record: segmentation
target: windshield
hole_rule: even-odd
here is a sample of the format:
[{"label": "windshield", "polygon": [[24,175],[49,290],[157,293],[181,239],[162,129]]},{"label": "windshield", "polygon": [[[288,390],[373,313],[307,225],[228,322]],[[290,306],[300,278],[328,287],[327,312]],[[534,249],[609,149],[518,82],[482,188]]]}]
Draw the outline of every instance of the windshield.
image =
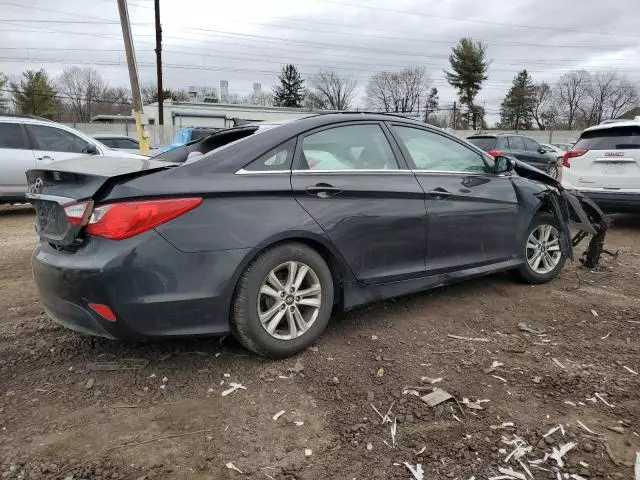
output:
[{"label": "windshield", "polygon": [[488,151],[494,149],[496,146],[497,141],[496,137],[470,137],[466,139],[471,143],[484,151]]}]

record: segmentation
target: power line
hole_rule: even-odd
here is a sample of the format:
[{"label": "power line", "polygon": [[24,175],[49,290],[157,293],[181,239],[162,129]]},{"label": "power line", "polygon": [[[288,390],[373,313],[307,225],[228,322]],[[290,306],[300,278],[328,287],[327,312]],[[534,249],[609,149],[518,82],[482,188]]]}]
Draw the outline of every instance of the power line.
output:
[{"label": "power line", "polygon": [[[71,20],[55,20],[33,19],[17,19],[9,18],[1,20],[1,22],[6,23],[10,22],[33,23],[50,23],[73,24],[88,24],[96,26],[96,20],[92,21],[86,20],[87,21]],[[100,25],[120,25],[119,21],[100,20]],[[153,25],[153,22],[135,22],[131,25]]]},{"label": "power line", "polygon": [[418,16],[429,18],[435,18],[445,20],[483,24],[507,27],[513,27],[530,29],[543,30],[578,33],[594,35],[600,35],[620,37],[639,38],[638,36],[626,35],[622,35],[618,33],[598,32],[575,29],[556,27],[548,27],[500,22],[486,20],[468,19],[449,16],[430,14],[422,12],[403,10],[398,10],[389,8],[350,3],[336,0],[313,0],[313,1],[330,4],[370,10],[382,11],[391,13]]},{"label": "power line", "polygon": [[[76,101],[98,103],[104,103],[112,105],[121,105],[128,106],[132,104],[128,99],[124,102],[122,99],[112,100],[103,100],[91,97],[73,96],[47,92],[40,90],[22,90],[21,93],[25,94],[34,95],[40,97],[46,97]],[[14,93],[15,89],[0,88],[0,92]]]},{"label": "power line", "polygon": [[103,18],[79,14],[75,12],[69,12],[57,10],[54,10],[15,3],[9,2],[2,0],[0,4],[5,5],[27,9],[41,11],[49,13],[53,13],[78,17],[101,21],[108,21],[113,20]]}]

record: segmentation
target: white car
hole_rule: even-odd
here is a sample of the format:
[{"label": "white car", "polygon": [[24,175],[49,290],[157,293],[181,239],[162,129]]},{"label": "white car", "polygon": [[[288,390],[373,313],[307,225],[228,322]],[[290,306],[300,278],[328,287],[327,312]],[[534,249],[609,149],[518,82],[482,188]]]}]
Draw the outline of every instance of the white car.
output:
[{"label": "white car", "polygon": [[632,120],[623,120],[601,124],[584,130],[577,142],[563,155],[563,186],[580,191],[596,202],[603,210],[611,212],[640,212],[640,116]]},{"label": "white car", "polygon": [[551,144],[540,144],[543,149],[546,150],[547,153],[552,154],[559,160],[561,160],[565,151],[559,147],[555,145]]},{"label": "white car", "polygon": [[[15,115],[0,115],[0,203],[7,202],[24,202],[27,185],[25,171],[56,161],[64,160],[85,155],[92,155],[106,157],[149,158],[142,155],[112,150],[96,140],[77,130],[52,121],[35,117]],[[97,162],[107,159],[96,159]]]},{"label": "white car", "polygon": [[[140,153],[139,141],[137,139],[124,135],[112,134],[107,133],[103,134],[96,134],[92,137],[104,145],[113,150],[123,151],[131,153]],[[158,149],[151,147],[149,153],[150,157],[162,152]]]}]

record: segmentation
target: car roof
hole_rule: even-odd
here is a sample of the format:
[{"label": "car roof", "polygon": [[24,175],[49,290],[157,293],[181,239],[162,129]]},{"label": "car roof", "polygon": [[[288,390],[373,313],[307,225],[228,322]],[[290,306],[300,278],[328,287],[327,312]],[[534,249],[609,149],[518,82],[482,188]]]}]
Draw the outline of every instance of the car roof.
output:
[{"label": "car roof", "polygon": [[0,122],[20,121],[20,123],[41,123],[54,124],[58,122],[44,118],[32,115],[14,114],[0,114]]},{"label": "car roof", "polygon": [[590,127],[585,129],[584,132],[602,130],[620,127],[627,127],[631,126],[640,127],[640,116],[630,120],[621,120],[615,121],[604,123]]}]

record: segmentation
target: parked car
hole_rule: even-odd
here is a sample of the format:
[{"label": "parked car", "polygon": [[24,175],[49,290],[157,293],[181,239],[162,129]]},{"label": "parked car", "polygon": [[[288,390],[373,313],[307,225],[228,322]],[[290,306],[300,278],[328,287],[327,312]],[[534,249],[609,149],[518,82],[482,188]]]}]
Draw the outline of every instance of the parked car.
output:
[{"label": "parked car", "polygon": [[640,212],[640,116],[632,120],[610,122],[591,127],[583,131],[575,145],[563,155],[563,184],[568,188],[576,189],[592,199],[605,211],[614,212]]},{"label": "parked car", "polygon": [[562,151],[563,152],[568,150],[574,144],[572,143],[553,143],[552,146],[556,147]]},{"label": "parked car", "polygon": [[200,139],[222,130],[222,128],[210,127],[188,127],[186,128],[180,128],[175,135],[171,145],[159,148],[162,151],[167,151]]},{"label": "parked car", "polygon": [[[93,135],[93,138],[99,141],[104,145],[113,150],[123,151],[131,153],[136,153],[141,154],[140,150],[139,141],[136,139],[125,135],[111,134],[108,133],[104,134],[99,134]],[[150,146],[149,156],[153,156],[160,152],[160,150]]]},{"label": "parked car", "polygon": [[49,120],[34,117],[11,115],[0,115],[0,203],[7,202],[20,202],[25,200],[25,194],[27,187],[25,172],[30,169],[38,168],[55,161],[68,159],[88,154],[98,156],[127,156],[131,158],[147,158],[142,156],[113,151],[98,141],[77,130]]},{"label": "parked car", "polygon": [[[394,115],[348,113],[316,115],[278,125],[243,126],[214,133],[198,146],[203,155],[193,162],[185,162],[190,145],[174,152],[173,162],[124,158],[116,171],[106,163],[79,158],[31,170],[27,173],[40,241],[32,260],[35,281],[48,314],[63,325],[82,332],[118,339],[140,339],[233,333],[246,348],[263,355],[282,357],[300,351],[318,339],[333,312],[498,271],[513,270],[529,283],[546,283],[558,275],[571,251],[567,212],[572,211],[589,232],[604,235],[604,226],[589,225],[580,203],[546,174],[505,156],[493,158],[467,142],[432,126]],[[588,218],[600,218],[593,205]]]},{"label": "parked car", "polygon": [[500,133],[496,134],[488,134],[474,135],[467,138],[468,141],[477,146],[494,157],[501,155],[511,156],[521,161],[529,164],[541,170],[556,179],[558,175],[558,166],[559,162],[557,156],[549,153],[535,140],[527,136],[516,134],[507,134]]},{"label": "parked car", "polygon": [[561,160],[566,149],[563,149],[553,144],[544,144],[544,143],[539,145],[548,153],[554,154],[558,160],[562,161]]}]

